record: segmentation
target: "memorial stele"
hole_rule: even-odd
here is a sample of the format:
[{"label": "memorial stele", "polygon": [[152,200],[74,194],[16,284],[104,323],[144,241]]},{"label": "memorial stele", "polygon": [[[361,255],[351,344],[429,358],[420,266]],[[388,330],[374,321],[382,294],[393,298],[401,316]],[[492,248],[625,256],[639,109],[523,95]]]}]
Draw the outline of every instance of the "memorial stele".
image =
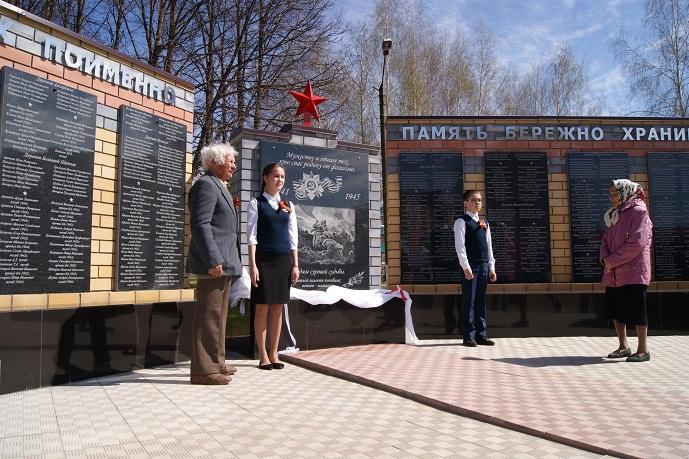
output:
[{"label": "memorial stele", "polygon": [[184,257],[189,231],[185,221],[186,195],[191,174],[194,85],[0,1],[0,65],[3,75],[0,204],[0,312],[166,302],[194,301],[194,290],[188,288],[184,270]]}]

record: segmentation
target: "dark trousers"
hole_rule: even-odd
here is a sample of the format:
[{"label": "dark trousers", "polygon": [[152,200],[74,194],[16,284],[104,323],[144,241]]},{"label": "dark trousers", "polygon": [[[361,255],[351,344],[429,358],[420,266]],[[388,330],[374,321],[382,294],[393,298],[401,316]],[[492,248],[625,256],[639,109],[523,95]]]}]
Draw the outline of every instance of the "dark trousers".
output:
[{"label": "dark trousers", "polygon": [[488,263],[480,263],[470,262],[470,266],[474,277],[472,280],[467,280],[462,273],[462,302],[461,313],[462,333],[464,339],[475,339],[476,335],[487,339],[486,306],[486,292],[488,280]]},{"label": "dark trousers", "polygon": [[227,276],[223,276],[216,278],[199,278],[197,284],[197,302],[194,314],[192,337],[191,375],[204,375],[219,372],[220,368],[225,366],[225,346],[226,326],[228,311],[229,295],[231,284],[231,278]]}]

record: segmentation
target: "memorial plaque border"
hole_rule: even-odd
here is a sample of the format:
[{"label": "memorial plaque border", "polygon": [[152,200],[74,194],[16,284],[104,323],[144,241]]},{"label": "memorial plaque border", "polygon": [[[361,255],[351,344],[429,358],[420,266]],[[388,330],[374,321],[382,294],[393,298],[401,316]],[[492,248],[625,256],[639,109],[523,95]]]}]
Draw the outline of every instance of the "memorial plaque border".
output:
[{"label": "memorial plaque border", "polygon": [[[97,109],[97,96],[8,66],[3,66],[0,77],[2,86],[2,118],[0,122],[1,147],[0,154],[0,171],[4,172],[5,159],[15,156],[22,159],[13,166],[14,172],[8,170],[8,177],[14,174],[20,177],[23,171],[31,170],[9,196],[14,196],[16,200],[31,200],[32,206],[22,212],[15,203],[12,207],[18,220],[27,220],[25,228],[34,228],[23,235],[22,246],[28,250],[25,255],[26,267],[32,275],[19,284],[14,276],[9,284],[3,282],[0,286],[2,294],[44,293],[72,293],[89,291],[91,278],[91,253],[94,167]],[[14,127],[19,137],[13,140],[17,148],[3,148],[8,132],[6,124],[10,101],[8,83],[9,78],[17,79],[17,84],[26,85],[15,91],[15,111],[36,114],[32,117],[26,116],[22,120],[33,122],[34,134],[28,132],[31,126],[15,123]],[[27,179],[33,175],[35,186],[27,188]],[[17,228],[8,230],[9,236],[18,234]],[[8,182],[4,178],[0,183],[0,188],[5,187]],[[24,106],[19,102],[27,99],[28,103]],[[13,249],[12,256],[21,253]],[[18,195],[16,189],[25,189]],[[15,150],[24,151],[22,156]]]},{"label": "memorial plaque border", "polygon": [[[285,168],[286,180],[281,196],[295,204],[298,222],[299,244],[300,280],[296,287],[306,289],[324,289],[333,284],[355,289],[368,289],[370,284],[369,171],[368,153],[261,140],[260,144],[259,179],[263,167],[271,162],[281,162]],[[312,225],[309,230],[304,223],[307,219]],[[354,218],[353,224],[348,220],[347,215]],[[330,264],[326,264],[323,260],[329,260]]]},{"label": "memorial plaque border", "polygon": [[[648,152],[647,160],[649,188],[648,193],[651,218],[654,225],[652,253],[653,253],[654,279],[658,281],[672,281],[689,279],[689,152]],[[669,177],[658,173],[658,168],[666,168],[670,166],[667,161],[678,162],[679,170],[676,175],[680,183],[668,183]],[[659,211],[660,206],[657,202],[662,198],[671,200],[670,209],[661,215]],[[658,189],[662,183],[663,188],[671,187],[666,192],[661,194]],[[681,170],[683,165],[687,173],[683,175]],[[674,222],[674,226],[667,226],[668,221]]]},{"label": "memorial plaque border", "polygon": [[[629,177],[629,154],[625,151],[611,152],[589,151],[567,152],[568,199],[569,203],[570,233],[571,267],[572,271],[572,282],[579,283],[593,283],[600,282],[602,274],[602,269],[598,260],[600,240],[605,228],[603,220],[603,214],[610,206],[608,190],[608,184],[612,179]],[[595,222],[595,226],[589,229],[589,234],[582,237],[578,235],[573,216],[573,204],[579,197],[573,198],[573,189],[585,193],[593,193],[590,186],[579,186],[578,182],[572,180],[571,158],[576,157],[587,157],[595,158],[595,163],[585,170],[598,174],[592,177],[597,180],[594,187],[599,189],[599,195],[593,195],[591,199],[595,200],[592,210],[587,221]],[[606,173],[605,179],[601,175],[601,167],[600,162],[602,157],[611,158],[616,156],[624,157],[624,164],[625,172],[612,176]],[[583,263],[577,263],[577,253],[581,250],[588,250],[588,266],[584,266]],[[577,267],[590,269],[590,272],[577,273]],[[574,244],[578,237],[583,244]]]},{"label": "memorial plaque border", "polygon": [[[486,152],[484,156],[486,192],[486,210],[487,218],[491,228],[491,233],[498,277],[498,283],[544,283],[551,282],[552,271],[551,260],[550,218],[548,164],[547,153],[538,151],[512,151],[508,152]],[[541,211],[543,216],[543,224],[539,225],[541,232],[541,236],[545,236],[545,244],[538,255],[545,271],[537,273],[531,273],[523,267],[536,257],[530,257],[525,261],[521,253],[528,237],[522,235],[520,223],[520,214],[527,214],[526,204]],[[525,200],[522,195],[524,182],[520,180],[519,160],[527,156],[537,157],[539,162],[538,166],[542,168],[542,182],[537,184],[541,195]],[[513,227],[511,231],[508,225],[506,232],[513,238],[514,254],[500,253],[496,246],[500,246],[500,236],[502,232],[498,229],[499,223],[506,223],[495,216],[496,209],[503,210],[503,208],[513,209]],[[504,190],[500,195],[502,199],[497,198],[495,189],[497,181],[491,179],[492,161],[498,161],[500,157],[505,157],[510,163],[511,172],[509,190]],[[508,263],[513,263],[512,274],[503,267]],[[534,177],[530,174],[521,174],[526,175],[530,179]],[[514,192],[514,196],[508,195]]]},{"label": "memorial plaque border", "polygon": [[[400,278],[403,284],[429,285],[459,284],[461,271],[454,246],[454,222],[464,213],[463,196],[465,186],[464,177],[464,156],[461,151],[445,152],[433,152],[413,151],[400,154],[399,160],[400,180]],[[425,168],[430,168],[430,175],[412,182],[427,188],[420,193],[405,194],[408,184],[405,180],[405,162],[417,156],[422,164],[413,171],[420,172]],[[420,218],[428,220],[425,227],[411,228],[411,222],[405,216],[413,207],[405,208],[412,201],[422,203],[415,207],[419,213],[425,209],[425,217]],[[436,172],[442,175],[451,174],[455,186],[452,191],[432,178]],[[442,158],[457,162],[459,170],[449,170],[440,163]],[[411,265],[419,265],[421,259],[424,268],[414,272],[420,277],[412,276],[412,272],[406,269]],[[412,238],[416,239],[419,249],[416,253],[411,253],[413,244],[409,243]],[[441,214],[452,215],[443,222],[438,218]],[[439,163],[437,168],[433,167],[434,160]],[[438,246],[443,246],[443,250],[439,254]],[[437,205],[439,201],[444,201],[441,205]]]},{"label": "memorial plaque border", "polygon": [[[119,135],[118,160],[117,233],[115,247],[115,291],[180,289],[184,287],[184,229],[187,143],[186,125],[122,104],[118,112],[118,129]],[[152,134],[147,139],[152,145],[153,151],[147,155],[152,179],[149,186],[141,185],[141,192],[136,198],[150,201],[150,222],[148,230],[144,225],[137,226],[134,222],[134,232],[148,236],[142,249],[137,255],[144,265],[139,267],[142,272],[139,278],[126,285],[123,279],[123,271],[128,265],[122,261],[124,236],[126,232],[123,216],[126,210],[133,209],[133,205],[129,206],[124,203],[124,187],[129,185],[130,177],[126,176],[125,170],[127,133],[126,121],[131,116],[136,116],[150,119]],[[169,141],[178,143],[169,149],[177,153],[178,170],[174,170],[174,165],[164,164],[169,173],[178,173],[177,183],[172,179],[163,186],[169,187],[169,192],[163,190],[159,178],[162,168],[160,145]],[[162,124],[167,124],[178,129],[180,134],[178,138],[167,139],[161,134]],[[161,225],[165,231],[174,231],[177,237],[161,239],[161,235],[157,228],[164,219],[172,219],[172,225]],[[173,194],[177,192],[172,212],[163,204],[161,196]],[[131,169],[146,167],[145,159]],[[143,219],[139,217],[131,219],[140,223]],[[157,247],[158,243],[165,247]],[[160,212],[164,208],[169,210]]]}]

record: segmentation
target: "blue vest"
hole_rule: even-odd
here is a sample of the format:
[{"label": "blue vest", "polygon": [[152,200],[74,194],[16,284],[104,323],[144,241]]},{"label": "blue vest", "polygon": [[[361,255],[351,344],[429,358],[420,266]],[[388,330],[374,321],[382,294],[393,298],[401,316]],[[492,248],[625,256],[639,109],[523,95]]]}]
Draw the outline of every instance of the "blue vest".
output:
[{"label": "blue vest", "polygon": [[288,230],[290,214],[280,209],[274,210],[263,195],[257,197],[257,253],[273,255],[288,255],[291,253],[289,240],[289,230]]},{"label": "blue vest", "polygon": [[465,214],[460,217],[464,220],[466,229],[465,236],[465,244],[467,255],[469,262],[480,262],[485,263],[489,262],[489,257],[487,239],[487,231],[480,227],[479,223],[475,221],[472,217],[467,214]]}]

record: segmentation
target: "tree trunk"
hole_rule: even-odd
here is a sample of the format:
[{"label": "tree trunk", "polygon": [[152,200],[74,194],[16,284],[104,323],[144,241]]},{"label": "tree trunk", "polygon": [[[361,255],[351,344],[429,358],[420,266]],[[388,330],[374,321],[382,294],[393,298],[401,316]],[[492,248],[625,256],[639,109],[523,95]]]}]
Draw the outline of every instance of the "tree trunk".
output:
[{"label": "tree trunk", "polygon": [[120,49],[123,32],[124,10],[124,0],[115,0],[114,5],[116,9],[116,13],[114,29],[113,45],[113,49],[118,50]]},{"label": "tree trunk", "polygon": [[262,111],[264,94],[264,66],[265,42],[265,24],[266,20],[265,11],[263,0],[258,0],[258,40],[257,47],[258,51],[257,62],[256,87],[256,99],[254,115],[254,128],[258,130],[261,126]]}]

